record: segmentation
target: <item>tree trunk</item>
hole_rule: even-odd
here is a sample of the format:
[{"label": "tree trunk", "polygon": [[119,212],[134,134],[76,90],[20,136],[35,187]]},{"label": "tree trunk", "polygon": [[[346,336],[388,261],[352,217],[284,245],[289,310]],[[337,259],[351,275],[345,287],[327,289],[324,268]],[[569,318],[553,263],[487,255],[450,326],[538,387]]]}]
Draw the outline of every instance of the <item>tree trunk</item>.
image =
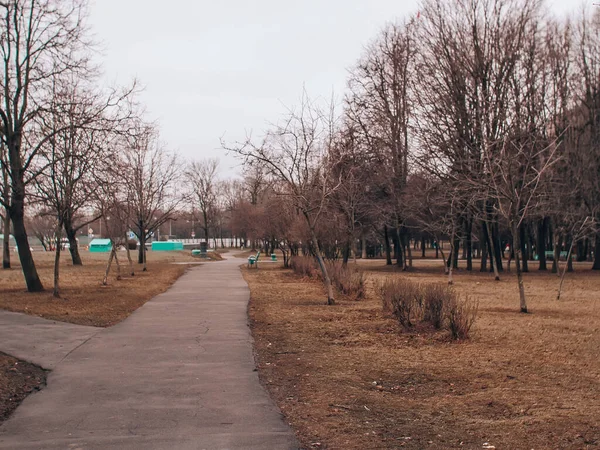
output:
[{"label": "tree trunk", "polygon": [[[557,300],[561,300],[560,299],[562,293],[562,289],[566,272],[568,267],[568,264],[563,270],[561,276],[559,287],[557,295]],[[569,248],[567,255],[567,261],[571,261],[572,250],[573,248],[573,243],[571,239],[570,243]],[[572,263],[571,266],[571,270],[569,271],[572,271]]]},{"label": "tree trunk", "polygon": [[487,272],[488,247],[488,242],[486,226],[483,222],[482,224],[480,232],[479,245],[481,253],[480,272]]},{"label": "tree trunk", "polygon": [[111,250],[108,262],[106,267],[104,276],[102,284],[106,286],[108,282],[108,276],[110,272],[110,266],[111,268],[112,261],[115,255],[115,250],[114,245]]},{"label": "tree trunk", "polygon": [[495,246],[492,242],[492,233],[491,226],[487,220],[485,223],[488,240],[488,246],[490,258],[490,269],[493,271],[496,282],[500,280],[498,267],[494,260],[494,252]]},{"label": "tree trunk", "polygon": [[3,269],[11,269],[10,250],[10,218],[8,210],[5,210],[5,214],[3,218]]},{"label": "tree trunk", "polygon": [[547,228],[547,218],[543,218],[538,221],[538,228],[537,251],[539,263],[539,267],[538,270],[543,271],[547,270],[546,250]]},{"label": "tree trunk", "polygon": [[585,240],[578,240],[576,246],[577,244],[577,259],[576,257],[577,262],[582,262],[586,260],[585,245]]},{"label": "tree trunk", "polygon": [[450,249],[449,253],[447,266],[448,282],[449,286],[453,284],[453,278],[454,260],[458,255],[458,248],[455,247],[459,241],[456,237],[456,228],[453,224],[452,232],[450,238]]},{"label": "tree trunk", "polygon": [[495,262],[495,268],[498,273],[503,271],[502,255],[502,251],[500,241],[499,231],[499,227],[497,221],[492,228],[491,239],[493,243]]},{"label": "tree trunk", "polygon": [[386,265],[392,265],[391,251],[388,232],[388,228],[387,225],[384,225],[384,238],[386,257]]},{"label": "tree trunk", "polygon": [[405,267],[404,266],[403,243],[402,245],[401,238],[400,227],[396,227],[396,237],[394,241],[395,250],[396,258],[396,265],[401,268]]},{"label": "tree trunk", "polygon": [[556,232],[555,231],[554,236],[555,240],[553,250],[553,256],[552,273],[558,273],[559,269],[560,258],[560,254],[562,247],[562,237]]},{"label": "tree trunk", "polygon": [[522,260],[521,249],[520,234],[515,223],[510,227],[512,228],[513,240],[513,246],[515,257],[515,262],[516,268],[520,302],[520,310],[523,314],[528,312],[525,294],[523,277],[521,267],[521,258]]},{"label": "tree trunk", "polygon": [[347,241],[344,246],[343,253],[343,260],[342,262],[343,266],[347,266],[348,261],[350,256],[351,248],[350,242],[348,241]]},{"label": "tree trunk", "polygon": [[568,249],[567,260],[567,270],[568,272],[572,272],[574,271],[572,258],[570,256],[572,253],[573,242],[572,235],[568,233],[565,244]]},{"label": "tree trunk", "polygon": [[144,243],[143,254],[143,267],[142,271],[145,272],[147,271],[147,250],[145,245]]},{"label": "tree trunk", "polygon": [[[209,236],[209,232],[207,218],[207,212],[205,211],[203,211],[204,224],[203,228],[206,242],[208,248]],[[253,249],[254,251],[254,246]]]},{"label": "tree trunk", "polygon": [[117,266],[117,275],[116,279],[119,280],[121,280],[122,279],[121,274],[121,266],[118,258],[118,254],[116,246],[116,243],[112,242],[112,240],[111,240],[113,247],[114,256],[115,262]]},{"label": "tree trunk", "polygon": [[594,262],[592,268],[592,270],[600,270],[600,232],[599,230],[596,234],[595,238],[594,255]]},{"label": "tree trunk", "polygon": [[528,270],[528,254],[526,246],[527,240],[525,223],[522,223],[519,229],[520,236],[519,237],[521,248],[520,248],[522,256],[522,271],[526,273]]},{"label": "tree trunk", "polygon": [[328,296],[327,301],[327,305],[334,305],[335,303],[333,289],[332,284],[323,259],[319,243],[316,236],[314,229],[311,229],[311,236],[314,246],[315,255],[323,276],[324,281]]},{"label": "tree trunk", "polygon": [[448,269],[452,263],[452,269],[458,269],[458,258],[460,243],[460,238],[455,234],[450,237],[450,246],[451,246],[449,254],[447,261]]},{"label": "tree trunk", "polygon": [[13,191],[11,214],[11,218],[13,226],[13,233],[17,247],[23,273],[26,283],[28,292],[42,292],[44,289],[38,274],[36,268],[31,251],[24,223],[24,199],[17,195]]},{"label": "tree trunk", "polygon": [[[3,219],[3,269],[11,269],[10,252],[10,215],[9,208],[5,206],[5,211]],[[4,201],[6,205],[10,205],[10,185],[9,181],[8,172],[4,167],[2,171],[3,173],[4,191]]]},{"label": "tree trunk", "polygon": [[426,242],[424,234],[421,237],[421,248],[422,258],[425,259],[426,257]]},{"label": "tree trunk", "polygon": [[465,235],[466,234],[465,238],[466,256],[466,271],[472,271],[472,257],[473,259],[472,250],[472,230],[473,222],[471,218],[466,219]]},{"label": "tree trunk", "polygon": [[76,237],[76,232],[70,220],[65,220],[64,227],[67,237],[69,241],[69,250],[72,260],[72,264],[75,266],[82,266],[82,260],[79,252],[78,243]]},{"label": "tree trunk", "polygon": [[55,235],[55,255],[54,266],[53,289],[53,296],[56,298],[60,298],[59,285],[60,255],[61,257],[62,243],[62,223],[59,221],[56,228]]},{"label": "tree trunk", "polygon": [[130,271],[130,275],[133,276],[135,275],[134,268],[133,259],[132,261],[131,252],[129,246],[129,238],[127,234],[128,233],[125,233],[126,251],[129,264]]},{"label": "tree trunk", "polygon": [[[413,265],[412,248],[411,250],[410,239],[410,234],[408,233],[404,233],[405,238],[406,242],[405,259],[407,255],[408,263],[408,269],[412,269]],[[405,270],[406,268],[406,259],[405,261]]]},{"label": "tree trunk", "polygon": [[361,259],[367,260],[367,244],[366,239],[364,235],[362,235],[361,238]]}]

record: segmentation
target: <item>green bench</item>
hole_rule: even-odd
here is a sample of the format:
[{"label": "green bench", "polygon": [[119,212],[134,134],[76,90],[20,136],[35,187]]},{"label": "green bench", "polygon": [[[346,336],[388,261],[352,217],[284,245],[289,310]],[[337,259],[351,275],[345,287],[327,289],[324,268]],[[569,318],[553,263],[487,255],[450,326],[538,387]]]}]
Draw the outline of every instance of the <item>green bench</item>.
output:
[{"label": "green bench", "polygon": [[248,259],[248,268],[251,268],[252,266],[256,266],[254,267],[258,268],[258,262],[260,255],[260,251],[255,255],[251,255]]}]

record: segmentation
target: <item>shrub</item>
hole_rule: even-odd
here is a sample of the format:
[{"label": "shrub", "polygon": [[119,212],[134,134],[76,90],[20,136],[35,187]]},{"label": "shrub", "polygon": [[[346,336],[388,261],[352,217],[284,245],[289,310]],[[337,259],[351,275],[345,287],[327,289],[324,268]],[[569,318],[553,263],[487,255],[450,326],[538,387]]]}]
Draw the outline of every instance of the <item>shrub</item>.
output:
[{"label": "shrub", "polygon": [[437,329],[442,328],[446,313],[445,309],[450,303],[455,295],[454,291],[450,289],[445,285],[437,283],[433,284],[428,284],[423,287],[423,320],[432,324]]},{"label": "shrub", "polygon": [[455,295],[448,307],[448,318],[449,326],[453,339],[468,339],[469,337],[471,328],[475,321],[478,310],[478,303],[472,301],[467,297],[462,301]]},{"label": "shrub", "polygon": [[136,250],[137,248],[137,241],[134,239],[129,239],[127,243],[129,250]]},{"label": "shrub", "polygon": [[[347,266],[343,266],[341,262],[337,261],[333,262],[326,262],[326,268],[333,286],[342,294],[357,299],[363,298],[366,294],[365,277],[364,272],[355,267]],[[301,276],[322,279],[322,274],[317,262],[312,256],[293,256],[290,260],[290,268],[297,274]]]},{"label": "shrub", "polygon": [[442,284],[433,284],[423,285],[398,277],[388,277],[379,287],[379,293],[381,297],[384,312],[392,314],[404,328],[409,328],[421,321],[431,323],[435,329],[449,329],[453,339],[467,339],[471,328],[477,316],[478,305],[470,301],[468,297],[464,300],[451,288]]},{"label": "shrub", "polygon": [[380,289],[384,311],[392,313],[403,327],[408,328],[413,326],[413,324],[421,318],[421,308],[420,304],[421,294],[421,286],[402,278],[390,277],[385,280]]},{"label": "shrub", "polygon": [[348,265],[344,265],[338,261],[326,263],[326,267],[331,280],[338,291],[342,294],[355,299],[360,299],[364,298],[366,293],[364,272],[357,267]]},{"label": "shrub", "polygon": [[318,274],[318,270],[316,261],[312,257],[308,256],[293,256],[290,261],[290,266],[295,273],[301,276],[306,277],[314,277]]}]

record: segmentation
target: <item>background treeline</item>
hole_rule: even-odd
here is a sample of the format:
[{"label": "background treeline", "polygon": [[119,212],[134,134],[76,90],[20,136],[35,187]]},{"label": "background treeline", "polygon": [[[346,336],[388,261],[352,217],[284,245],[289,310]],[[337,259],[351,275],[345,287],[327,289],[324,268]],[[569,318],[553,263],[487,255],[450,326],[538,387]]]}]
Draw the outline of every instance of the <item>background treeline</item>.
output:
[{"label": "background treeline", "polygon": [[[317,257],[340,255],[346,261],[362,240],[363,252],[376,242],[390,263],[410,269],[415,248],[447,238],[451,248],[444,255],[450,277],[460,257],[465,257],[467,270],[493,271],[498,279],[505,266],[502,256],[507,244],[520,280],[522,272],[529,270],[533,258],[539,259],[539,270],[548,270],[546,252],[554,251],[553,271],[562,252],[571,253],[578,261],[593,260],[593,269],[600,269],[600,156],[599,135],[600,17],[597,11],[583,9],[570,18],[553,16],[542,2],[525,0],[425,0],[414,17],[384,27],[351,70],[342,114],[306,98],[259,142],[251,140],[227,147],[244,158],[249,171],[263,170],[270,183],[259,201],[247,202],[265,210],[263,233],[272,228],[272,241],[285,242],[292,252],[302,243],[310,243]],[[521,309],[526,312],[524,290],[520,281]],[[258,237],[257,231],[247,227],[247,234]]]},{"label": "background treeline", "polygon": [[[219,180],[217,160],[201,160],[185,164],[161,142],[157,126],[143,121],[143,108],[136,102],[136,87],[101,87],[86,26],[86,2],[70,0],[8,1],[0,5],[2,66],[0,97],[3,233],[14,235],[28,290],[41,290],[27,234],[47,235],[56,243],[68,239],[73,264],[81,264],[75,237],[93,224],[95,233],[124,245],[131,230],[136,235],[139,263],[145,262],[145,242],[156,235],[184,238],[195,236],[224,246],[226,237],[269,252],[278,247],[288,256],[302,251],[314,254],[327,285],[331,286],[324,259],[381,256],[402,268],[410,268],[414,254],[434,245],[445,261],[449,279],[462,257],[467,270],[492,271],[498,279],[507,265],[503,252],[513,260],[519,277],[538,259],[540,270],[557,270],[559,256],[568,253],[600,270],[600,15],[596,9],[581,9],[569,17],[555,17],[543,2],[527,0],[425,0],[416,15],[385,26],[350,70],[342,107],[303,95],[300,102],[258,140],[223,144],[224,148],[238,155],[245,164],[242,180]],[[9,239],[4,239],[4,267],[10,267]],[[524,290],[520,281],[521,309],[526,310]],[[547,262],[547,252],[553,252],[552,267]]]}]

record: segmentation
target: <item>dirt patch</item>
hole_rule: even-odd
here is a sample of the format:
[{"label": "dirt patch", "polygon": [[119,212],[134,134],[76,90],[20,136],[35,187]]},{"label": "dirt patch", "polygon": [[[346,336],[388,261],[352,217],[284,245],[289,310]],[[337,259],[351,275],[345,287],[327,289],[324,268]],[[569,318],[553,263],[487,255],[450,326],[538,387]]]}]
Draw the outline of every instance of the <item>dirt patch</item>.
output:
[{"label": "dirt patch", "polygon": [[39,367],[4,354],[0,352],[0,423],[7,419],[28,394],[39,390],[45,385],[47,372],[43,369]]},{"label": "dirt patch", "polygon": [[[166,290],[190,267],[172,263],[176,262],[197,261],[187,252],[148,252],[148,272],[142,272],[140,266],[135,263],[135,276],[129,276],[126,265],[122,265],[122,280],[116,280],[116,268],[114,264],[110,276],[108,286],[101,286],[108,255],[102,254],[92,254],[82,251],[84,265],[79,267],[70,265],[68,255],[62,260],[60,280],[61,299],[52,297],[53,254],[49,253],[34,253],[38,272],[47,291],[40,293],[27,293],[18,261],[13,261],[13,270],[0,271],[0,309],[34,315],[50,319],[78,324],[104,327],[113,325],[123,320],[150,299]],[[126,256],[119,254],[120,258],[126,260]]]},{"label": "dirt patch", "polygon": [[508,274],[498,283],[488,274],[458,272],[455,277],[456,289],[480,301],[480,313],[470,342],[452,342],[446,333],[420,329],[410,333],[401,332],[396,322],[382,314],[380,302],[374,293],[374,284],[383,276],[405,276],[420,282],[444,281],[443,274],[429,269],[407,273],[396,273],[378,263],[364,265],[369,275],[369,296],[358,302],[339,298],[336,307],[325,306],[325,291],[318,282],[301,279],[289,272],[272,266],[243,271],[251,289],[250,315],[261,378],[306,448],[356,449],[373,448],[481,448],[487,443],[501,449],[562,448],[577,449],[600,447],[600,297],[600,275],[588,271],[569,274],[565,286],[564,300],[555,301],[558,280],[555,275],[531,273],[526,278],[531,314],[519,314],[516,281]]}]

